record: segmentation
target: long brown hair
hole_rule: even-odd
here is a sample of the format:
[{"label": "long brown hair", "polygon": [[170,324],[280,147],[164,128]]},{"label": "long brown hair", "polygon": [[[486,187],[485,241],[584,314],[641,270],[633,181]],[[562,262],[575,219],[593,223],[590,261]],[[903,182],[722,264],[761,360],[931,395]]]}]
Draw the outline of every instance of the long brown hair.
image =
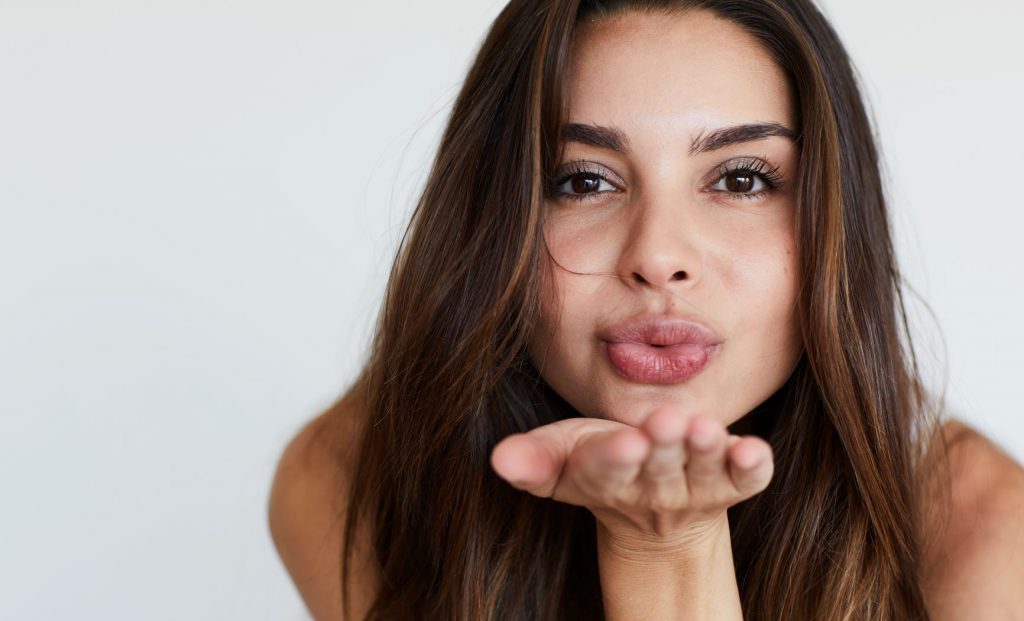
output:
[{"label": "long brown hair", "polygon": [[920,585],[923,487],[917,485],[923,445],[939,435],[940,412],[930,407],[909,334],[874,137],[850,61],[832,27],[809,0],[680,0],[676,1],[512,0],[494,21],[463,84],[392,269],[368,358],[353,388],[365,414],[347,508],[341,587],[348,612],[349,559],[359,520],[365,520],[383,580],[370,613],[371,619],[603,619],[593,516],[588,510],[516,491],[490,468],[489,451],[503,437],[579,414],[544,383],[525,351],[544,285],[543,203],[545,188],[560,157],[560,130],[566,120],[567,64],[579,23],[629,10],[664,12],[703,9],[737,24],[762,42],[789,78],[798,113],[801,155],[797,186],[797,238],[802,245],[798,312],[805,352],[791,377],[774,395],[741,420],[769,441],[776,457],[775,476],[766,490],[729,510],[735,564],[746,618],[781,620],[907,620],[928,618]]}]

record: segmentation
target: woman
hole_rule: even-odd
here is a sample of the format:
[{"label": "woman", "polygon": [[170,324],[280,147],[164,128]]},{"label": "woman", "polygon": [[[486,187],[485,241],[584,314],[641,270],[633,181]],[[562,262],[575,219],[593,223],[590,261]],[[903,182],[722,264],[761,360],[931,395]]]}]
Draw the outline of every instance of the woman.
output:
[{"label": "woman", "polygon": [[849,61],[832,28],[808,0],[610,1],[513,0],[497,18],[465,81],[390,279],[369,359],[354,387],[288,445],[271,493],[270,520],[276,544],[315,619],[892,619],[1012,618],[1013,587],[1024,582],[1024,538],[1013,538],[1024,508],[1024,471],[977,432],[943,416],[921,385],[906,326],[874,141]]}]

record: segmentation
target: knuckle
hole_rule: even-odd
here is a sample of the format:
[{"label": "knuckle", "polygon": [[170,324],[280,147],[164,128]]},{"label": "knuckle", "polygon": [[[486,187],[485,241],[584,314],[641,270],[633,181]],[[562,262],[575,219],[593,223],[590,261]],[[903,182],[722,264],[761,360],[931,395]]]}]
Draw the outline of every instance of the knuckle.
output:
[{"label": "knuckle", "polygon": [[[687,470],[687,479],[691,486],[703,489],[719,487],[722,482],[722,478],[726,478],[724,468],[709,467],[703,466],[698,466]],[[725,481],[726,485],[729,482]]]},{"label": "knuckle", "polygon": [[687,473],[690,477],[704,480],[714,478],[721,474],[723,469],[721,465],[714,462],[704,461],[695,461],[687,468]]},{"label": "knuckle", "polygon": [[645,468],[645,474],[648,478],[657,480],[662,479],[666,479],[678,476],[681,470],[670,464],[658,462],[653,463],[649,463]]},{"label": "knuckle", "polygon": [[583,476],[577,481],[577,485],[583,493],[600,500],[607,492],[607,485],[601,480],[592,476]]},{"label": "knuckle", "polygon": [[649,508],[658,513],[663,513],[676,511],[685,506],[684,498],[681,493],[677,489],[666,486],[656,486],[649,495],[647,500],[647,504]]},{"label": "knuckle", "polygon": [[596,500],[604,507],[615,508],[619,506],[620,498],[618,490],[609,487],[605,487],[601,489],[594,495]]},{"label": "knuckle", "polygon": [[674,533],[678,528],[679,521],[673,517],[662,515],[655,515],[652,519],[652,529],[657,536],[664,537]]}]

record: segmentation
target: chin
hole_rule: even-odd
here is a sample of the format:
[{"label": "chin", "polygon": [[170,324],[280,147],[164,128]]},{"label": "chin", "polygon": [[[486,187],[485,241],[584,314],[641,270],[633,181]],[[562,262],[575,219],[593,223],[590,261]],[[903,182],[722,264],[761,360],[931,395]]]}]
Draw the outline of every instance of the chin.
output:
[{"label": "chin", "polygon": [[698,390],[695,386],[688,384],[689,389],[681,386],[671,390],[664,390],[635,392],[627,398],[614,400],[617,406],[615,420],[634,426],[639,426],[650,413],[659,408],[670,408],[681,412],[688,417],[698,415],[708,416],[717,420],[726,428],[745,417],[763,401],[764,390],[758,391],[715,390],[705,385],[706,390]]},{"label": "chin", "polygon": [[687,416],[699,414],[711,415],[721,420],[720,412],[710,412],[704,405],[705,401],[688,394],[682,394],[677,390],[668,390],[664,387],[642,386],[624,392],[631,394],[622,394],[597,406],[598,412],[593,415],[636,427],[640,427],[646,418],[657,409],[668,408],[681,412]]}]

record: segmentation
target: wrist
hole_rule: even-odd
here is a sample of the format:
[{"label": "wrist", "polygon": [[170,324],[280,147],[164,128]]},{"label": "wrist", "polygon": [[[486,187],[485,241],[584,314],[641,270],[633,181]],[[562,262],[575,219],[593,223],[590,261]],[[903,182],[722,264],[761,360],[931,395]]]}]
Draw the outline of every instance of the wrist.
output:
[{"label": "wrist", "polygon": [[731,552],[731,541],[729,524],[726,512],[722,511],[721,515],[689,525],[686,529],[676,532],[663,534],[641,531],[633,528],[610,527],[597,520],[597,539],[598,547],[603,553],[623,561],[646,564],[684,561],[688,559],[701,560],[724,550]]},{"label": "wrist", "polygon": [[683,533],[660,537],[638,531],[612,530],[597,522],[598,558],[605,616],[610,621],[641,620],[654,621],[686,619],[690,620],[741,621],[743,617],[733,561],[728,520],[724,516],[721,521],[712,521]]}]

